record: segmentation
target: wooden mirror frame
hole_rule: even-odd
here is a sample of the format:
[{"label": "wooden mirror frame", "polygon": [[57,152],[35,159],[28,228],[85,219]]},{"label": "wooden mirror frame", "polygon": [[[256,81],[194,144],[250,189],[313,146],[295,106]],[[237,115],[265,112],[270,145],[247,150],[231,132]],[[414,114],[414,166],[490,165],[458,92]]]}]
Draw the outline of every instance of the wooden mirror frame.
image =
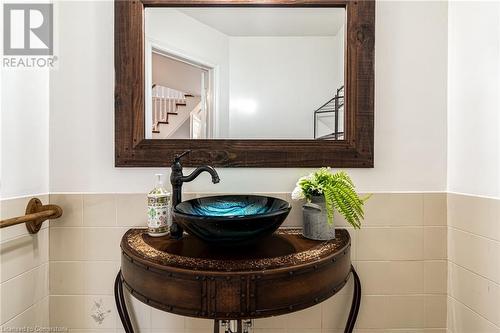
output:
[{"label": "wooden mirror frame", "polygon": [[[350,1],[346,0],[132,0],[115,0],[115,166],[120,167],[169,167],[175,154],[188,150],[193,150],[185,159],[184,166],[195,166],[206,164],[221,167],[357,167],[368,168],[373,167],[374,155],[374,59],[375,25],[375,0]],[[145,107],[144,84],[145,80],[144,57],[144,8],[149,7],[338,7],[345,8],[347,17],[346,25],[345,88],[346,136],[345,140],[332,141],[328,140],[291,140],[175,139],[145,139]]]}]

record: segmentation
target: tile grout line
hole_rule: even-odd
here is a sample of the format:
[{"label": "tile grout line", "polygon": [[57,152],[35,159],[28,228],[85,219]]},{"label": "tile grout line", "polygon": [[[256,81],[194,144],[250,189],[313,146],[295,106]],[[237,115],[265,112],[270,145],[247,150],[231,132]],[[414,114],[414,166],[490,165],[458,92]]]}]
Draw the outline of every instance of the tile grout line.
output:
[{"label": "tile grout line", "polygon": [[[22,231],[27,233],[25,233],[18,235],[13,235],[15,236],[5,238],[0,241],[0,249],[5,243],[9,242],[14,241],[27,236],[35,237],[35,236],[39,234],[34,235],[30,234],[27,229]],[[49,228],[49,221],[47,220],[48,221],[44,221],[42,227],[41,227],[39,232],[41,232],[43,230],[48,230]]]},{"label": "tile grout line", "polygon": [[[422,221],[421,221],[423,226],[422,231],[422,251],[421,255],[424,260],[426,257],[426,251],[425,247],[426,243],[425,220],[425,196],[423,193],[421,197],[422,205]],[[426,308],[426,298],[424,295],[424,299],[421,306],[422,307],[423,319],[423,327],[426,328],[427,319]],[[423,265],[421,274],[422,288],[425,292],[425,269],[424,264],[421,265]]]},{"label": "tile grout line", "polygon": [[33,194],[16,196],[3,198],[0,199],[0,203],[5,202],[3,201],[15,200],[32,198],[37,197],[42,197],[47,196],[47,199],[50,195],[50,193],[48,192],[42,192],[44,193],[39,193]]},{"label": "tile grout line", "polygon": [[25,274],[33,272],[35,270],[36,270],[45,265],[48,265],[49,263],[49,261],[41,263],[40,264],[27,270],[12,277],[6,280],[1,282],[0,285],[11,281]]},{"label": "tile grout line", "polygon": [[117,227],[118,225],[118,195],[114,195],[113,197],[114,199],[114,207],[115,213],[114,215],[115,219],[115,223],[114,223]]},{"label": "tile grout line", "polygon": [[79,196],[79,205],[81,210],[80,215],[80,221],[81,227],[85,226],[84,222],[85,218],[84,200],[84,196],[85,195],[81,194]]},{"label": "tile grout line", "polygon": [[500,201],[500,197],[491,196],[474,194],[468,193],[459,192],[453,191],[447,190],[449,191],[442,192],[445,193],[448,195],[453,195],[465,197],[469,197],[483,199]]},{"label": "tile grout line", "polygon": [[[17,314],[0,325],[3,326],[6,324],[8,324],[8,322],[13,320],[22,315],[28,311],[32,308],[38,305],[47,298],[48,303],[49,305],[49,300],[50,294],[46,295],[39,300],[35,302],[27,308],[21,312]],[[50,310],[50,305],[49,308]],[[0,329],[1,331],[1,327]]]},{"label": "tile grout line", "polygon": [[[45,295],[39,299],[35,301],[26,308],[19,313],[10,318],[5,321],[7,322],[0,324],[3,325],[9,321],[13,320],[15,318],[19,315],[25,312],[32,307],[40,302],[45,298],[50,296],[50,292],[47,288],[47,295]],[[37,279],[35,282],[38,281]],[[48,272],[48,267],[47,270]],[[36,295],[36,290],[35,293]],[[27,271],[26,273],[28,273]]]},{"label": "tile grout line", "polygon": [[478,234],[475,233],[455,226],[449,225],[448,228],[453,229],[456,231],[460,231],[460,232],[475,236],[486,240],[492,241],[496,243],[500,243],[500,240],[486,236]]},{"label": "tile grout line", "polygon": [[499,287],[500,287],[500,283],[493,280],[492,279],[482,275],[464,266],[459,264],[452,261],[449,261],[449,263],[458,267],[476,276],[494,284]]},{"label": "tile grout line", "polygon": [[[387,225],[383,226],[363,226],[363,230],[382,229],[412,229],[429,228],[433,229],[442,228],[447,228],[447,225],[428,225],[424,226],[420,225],[396,226]],[[95,226],[91,225],[87,226],[83,225],[63,226],[57,225],[53,225],[50,227],[56,229],[71,228],[131,228],[139,228],[144,229],[148,228],[143,224],[139,225],[121,225],[117,225],[101,226],[97,225]],[[285,226],[285,228],[299,228],[302,226],[298,224],[296,225]],[[354,230],[352,227],[338,226],[339,229]]]},{"label": "tile grout line", "polygon": [[450,295],[447,296],[450,298],[454,301],[460,304],[472,312],[488,322],[489,323],[496,327],[500,329],[500,326],[496,325],[495,323],[491,321],[487,318],[482,315],[475,310],[470,307],[454,297]]}]

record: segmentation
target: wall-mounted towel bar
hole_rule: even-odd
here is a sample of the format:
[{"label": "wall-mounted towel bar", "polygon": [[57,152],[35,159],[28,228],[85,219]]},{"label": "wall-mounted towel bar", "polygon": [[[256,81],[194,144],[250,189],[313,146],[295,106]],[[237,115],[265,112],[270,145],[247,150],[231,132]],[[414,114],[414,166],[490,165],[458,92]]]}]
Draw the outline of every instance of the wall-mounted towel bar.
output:
[{"label": "wall-mounted towel bar", "polygon": [[3,220],[0,221],[0,228],[7,227],[23,223],[26,223],[26,227],[31,234],[35,234],[39,231],[41,227],[43,222],[48,219],[55,219],[60,217],[63,212],[62,208],[56,205],[43,205],[41,201],[37,198],[32,198],[27,205],[25,213],[26,215]]}]

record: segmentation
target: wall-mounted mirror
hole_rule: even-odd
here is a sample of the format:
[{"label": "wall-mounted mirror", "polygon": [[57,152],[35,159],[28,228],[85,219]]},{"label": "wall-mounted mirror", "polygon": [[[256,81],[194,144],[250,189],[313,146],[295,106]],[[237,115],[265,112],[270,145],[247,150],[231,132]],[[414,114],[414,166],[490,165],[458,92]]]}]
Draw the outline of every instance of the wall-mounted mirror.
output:
[{"label": "wall-mounted mirror", "polygon": [[346,8],[155,8],[145,9],[145,88],[146,100],[145,125],[146,139],[305,139],[344,140],[344,110],[345,34]]},{"label": "wall-mounted mirror", "polygon": [[169,166],[175,154],[192,149],[183,165],[192,166],[208,163],[215,166],[232,167],[373,167],[375,0],[356,1],[339,0],[115,0],[115,165],[122,167]]}]

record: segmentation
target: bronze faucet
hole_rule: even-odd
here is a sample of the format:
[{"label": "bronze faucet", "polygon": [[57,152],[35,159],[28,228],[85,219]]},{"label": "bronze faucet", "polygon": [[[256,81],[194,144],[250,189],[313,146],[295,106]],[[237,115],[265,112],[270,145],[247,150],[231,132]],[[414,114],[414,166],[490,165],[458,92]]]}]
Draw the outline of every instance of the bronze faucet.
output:
[{"label": "bronze faucet", "polygon": [[[188,150],[179,155],[175,155],[173,165],[172,163],[171,170],[170,180],[172,187],[172,209],[174,209],[176,205],[182,202],[182,187],[183,183],[192,181],[198,177],[201,173],[205,171],[209,173],[212,177],[212,181],[214,184],[219,183],[220,179],[216,171],[213,167],[206,165],[198,167],[190,174],[186,176],[183,175],[183,167],[181,163],[181,158],[191,152]],[[182,238],[183,230],[181,226],[174,221],[172,221],[172,225],[170,227],[170,234],[172,238],[177,239]]]}]

